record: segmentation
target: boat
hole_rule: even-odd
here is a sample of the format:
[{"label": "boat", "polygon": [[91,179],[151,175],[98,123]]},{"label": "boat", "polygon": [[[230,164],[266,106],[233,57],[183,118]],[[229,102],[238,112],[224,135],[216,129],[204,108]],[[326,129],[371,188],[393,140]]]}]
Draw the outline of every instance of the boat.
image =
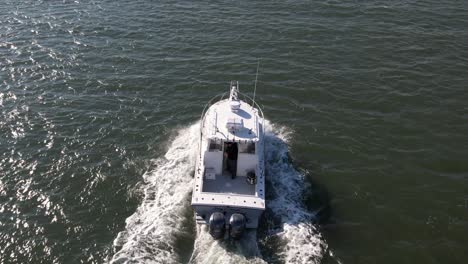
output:
[{"label": "boat", "polygon": [[231,80],[230,85],[229,97],[226,96],[228,92],[215,96],[206,105],[201,115],[199,152],[196,160],[193,190],[191,204],[194,210],[196,223],[202,225],[208,225],[209,232],[214,239],[240,239],[247,229],[254,229],[258,227],[260,218],[265,208],[265,173],[264,140],[264,117],[263,112],[255,100],[248,96],[239,92],[239,83]]}]

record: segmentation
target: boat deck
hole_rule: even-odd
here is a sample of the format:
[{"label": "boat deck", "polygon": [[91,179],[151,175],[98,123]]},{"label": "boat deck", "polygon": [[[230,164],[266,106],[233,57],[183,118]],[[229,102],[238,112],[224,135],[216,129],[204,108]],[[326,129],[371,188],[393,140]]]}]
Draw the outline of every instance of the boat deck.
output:
[{"label": "boat deck", "polygon": [[224,174],[222,175],[216,175],[215,179],[203,179],[203,185],[202,192],[221,193],[231,194],[250,195],[255,195],[255,185],[252,185],[247,182],[246,177],[242,176],[237,176],[236,178],[232,179],[230,174]]}]

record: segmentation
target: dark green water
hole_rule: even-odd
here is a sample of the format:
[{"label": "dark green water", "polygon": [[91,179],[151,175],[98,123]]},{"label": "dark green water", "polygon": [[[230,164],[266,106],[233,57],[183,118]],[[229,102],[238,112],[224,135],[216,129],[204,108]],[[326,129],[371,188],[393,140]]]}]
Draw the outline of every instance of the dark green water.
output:
[{"label": "dark green water", "polygon": [[[230,80],[239,80],[243,91],[252,93],[257,57],[261,60],[257,96],[272,127],[269,177],[282,176],[286,181],[270,178],[270,184],[286,191],[289,201],[278,193],[270,192],[269,209],[258,243],[264,261],[279,263],[466,263],[468,255],[468,3],[464,1],[196,1],[2,1],[0,9],[0,263],[103,263],[113,258],[133,262],[187,262],[194,249],[225,262],[239,262],[231,253],[224,255],[222,246],[216,252],[204,250],[202,238],[196,238],[188,200],[190,196],[190,157],[199,114],[211,96],[225,91]],[[293,206],[293,216],[304,216],[291,233],[275,219],[288,213],[274,212]],[[275,222],[280,233],[270,232],[270,222]],[[298,232],[312,232],[302,241]],[[179,172],[170,182],[165,178]],[[308,215],[317,215],[309,224]]]}]

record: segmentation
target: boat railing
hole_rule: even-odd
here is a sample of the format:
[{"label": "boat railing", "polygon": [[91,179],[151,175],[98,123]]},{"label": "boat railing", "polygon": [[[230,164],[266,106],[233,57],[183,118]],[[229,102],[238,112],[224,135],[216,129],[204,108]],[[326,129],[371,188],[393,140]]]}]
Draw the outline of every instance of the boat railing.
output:
[{"label": "boat railing", "polygon": [[262,130],[261,132],[263,137],[264,133],[264,123],[265,119],[264,116],[263,111],[258,103],[254,101],[251,97],[245,94],[239,92],[240,95],[244,97],[244,101],[248,103],[248,101],[251,101],[250,105],[254,108],[258,109],[258,112],[262,120]]},{"label": "boat railing", "polygon": [[[203,132],[205,128],[205,115],[209,108],[211,106],[219,101],[222,101],[228,93],[229,92],[223,92],[225,93],[218,94],[214,96],[206,103],[204,107],[201,115],[200,134],[200,139],[199,150],[200,156],[201,154],[202,143],[203,137]],[[238,91],[239,98],[248,104],[254,108],[258,109],[258,113],[262,120],[261,135],[262,138],[264,138],[264,131],[265,127],[264,124],[265,120],[264,116],[263,111],[258,103],[254,101],[251,97],[243,93],[239,92]],[[201,156],[199,157],[201,160]]]},{"label": "boat railing", "polygon": [[[200,134],[199,152],[200,154],[201,155],[201,151],[202,145],[203,135],[205,120],[205,116],[206,112],[209,108],[212,105],[216,102],[223,100],[227,93],[228,92],[223,92],[225,93],[218,94],[214,96],[206,103],[204,107],[201,115]],[[201,160],[201,156],[200,155],[200,157]]]},{"label": "boat railing", "polygon": [[[227,93],[228,92],[224,92],[213,97],[206,103],[203,109],[201,116],[201,131],[203,130],[204,126],[204,121],[206,112],[209,108],[210,106],[219,101],[223,100]],[[265,120],[264,116],[263,111],[258,103],[254,101],[251,97],[243,93],[240,92],[237,94],[241,96],[241,101],[243,96],[243,101],[247,103],[258,110],[260,116],[262,120],[262,136],[264,132],[264,120]],[[250,101],[251,103],[248,102]]]},{"label": "boat railing", "polygon": [[210,106],[214,104],[215,100],[215,99],[219,99],[215,102],[223,100],[224,96],[228,93],[227,92],[223,92],[225,93],[218,94],[211,98],[205,105],[202,112],[201,117],[202,124],[203,126],[204,117],[206,112],[209,108]]}]

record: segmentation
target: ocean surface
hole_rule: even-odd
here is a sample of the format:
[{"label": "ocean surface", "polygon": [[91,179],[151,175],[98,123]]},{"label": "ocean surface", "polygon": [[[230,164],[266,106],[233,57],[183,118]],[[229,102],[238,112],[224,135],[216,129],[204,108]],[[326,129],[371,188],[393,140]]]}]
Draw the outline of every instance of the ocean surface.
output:
[{"label": "ocean surface", "polygon": [[[376,263],[468,263],[468,1],[440,0],[404,1],[303,1],[299,0],[263,1],[176,1],[122,0],[30,1],[0,0],[0,263]],[[213,242],[205,228],[195,225],[190,205],[191,187],[201,111],[211,96],[227,91],[230,80],[239,80],[241,93],[253,94],[257,61],[260,65],[256,96],[267,117],[267,208],[258,231],[249,232],[240,242]]]}]

